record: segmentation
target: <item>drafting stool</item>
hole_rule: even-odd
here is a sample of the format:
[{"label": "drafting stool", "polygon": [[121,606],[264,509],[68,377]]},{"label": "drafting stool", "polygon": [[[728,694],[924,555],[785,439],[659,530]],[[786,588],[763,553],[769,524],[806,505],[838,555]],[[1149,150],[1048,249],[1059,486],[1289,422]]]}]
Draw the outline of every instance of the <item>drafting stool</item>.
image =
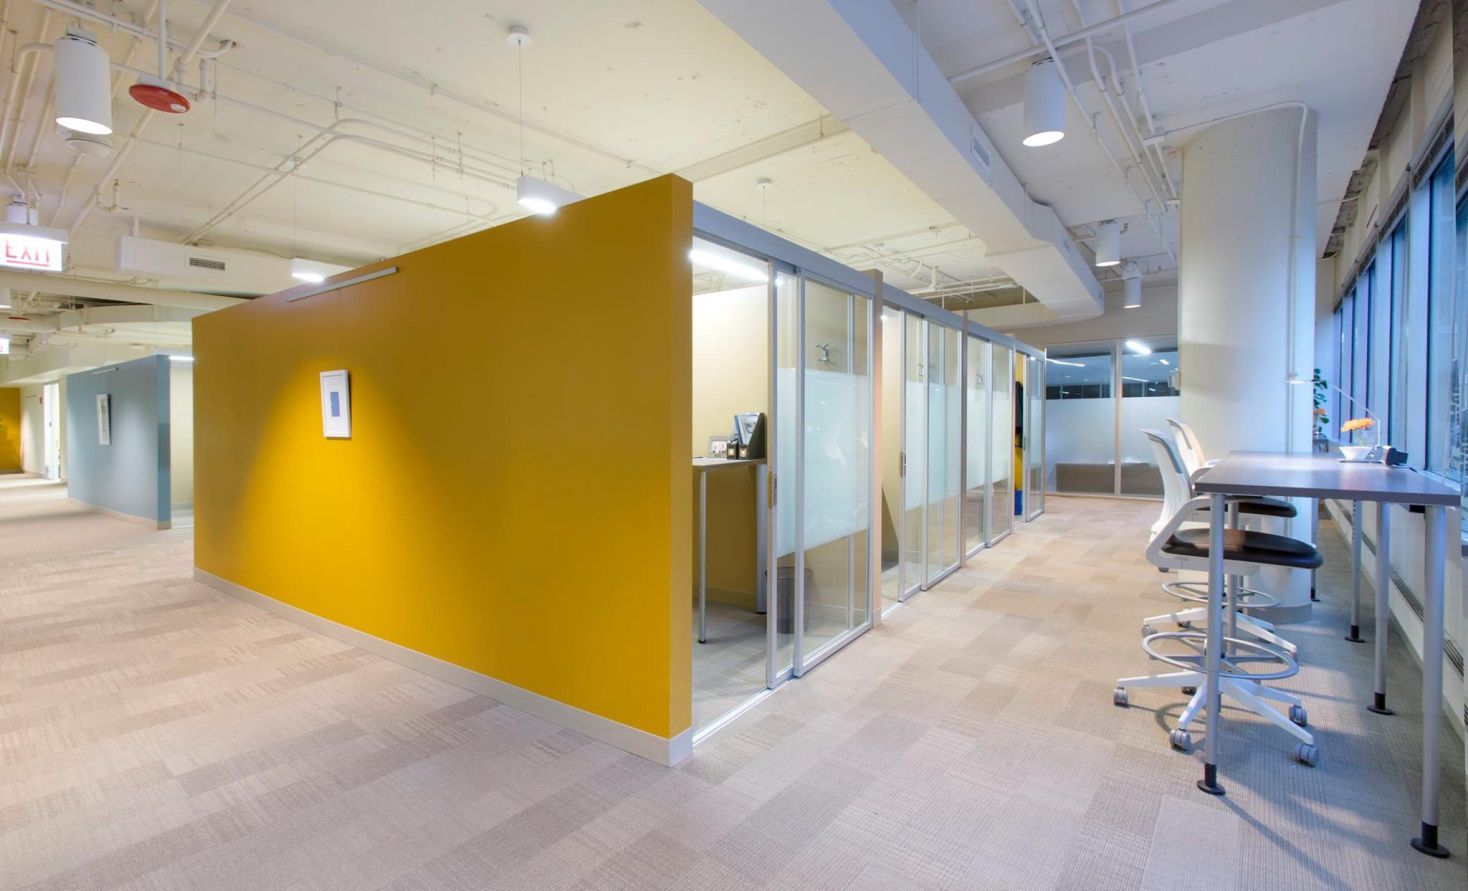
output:
[{"label": "drafting stool", "polygon": [[[1298,656],[1297,646],[1278,635],[1273,624],[1247,613],[1251,610],[1278,606],[1278,600],[1268,593],[1243,586],[1240,579],[1230,579],[1233,614],[1230,620],[1230,634],[1242,631],[1293,656]],[[1192,484],[1179,450],[1163,433],[1155,430],[1143,430],[1153,449],[1164,488],[1164,513],[1170,521],[1194,496]],[[1239,527],[1239,519],[1269,517],[1290,518],[1296,514],[1292,503],[1281,499],[1229,498],[1231,526]],[[1206,618],[1206,607],[1200,606],[1145,618],[1142,623],[1143,636],[1154,633],[1159,623],[1171,622],[1184,629]],[[1206,604],[1208,597],[1206,582],[1175,581],[1162,584],[1164,592],[1185,602]],[[1206,499],[1202,518],[1207,519]],[[1154,538],[1161,528],[1154,527]]]},{"label": "drafting stool", "polygon": [[[1308,720],[1302,701],[1295,695],[1266,687],[1263,682],[1288,678],[1299,672],[1298,663],[1287,651],[1224,633],[1219,677],[1220,693],[1290,733],[1299,741],[1295,755],[1300,762],[1312,766],[1319,760],[1312,734],[1304,728]],[[1207,701],[1208,683],[1203,668],[1207,635],[1199,630],[1152,633],[1142,639],[1143,650],[1152,658],[1183,670],[1160,675],[1121,678],[1115,686],[1114,704],[1129,706],[1128,689],[1135,687],[1193,687],[1195,692],[1168,738],[1173,747],[1187,752],[1193,746],[1188,726]],[[1227,529],[1225,534],[1224,575],[1246,577],[1266,565],[1315,570],[1323,563],[1320,553],[1312,545],[1287,537],[1249,530]],[[1207,496],[1188,500],[1146,548],[1146,558],[1155,565],[1166,568],[1207,571],[1209,561],[1209,527],[1199,521],[1208,517]],[[1238,586],[1230,584],[1223,615],[1207,617],[1205,621],[1235,621],[1237,613],[1231,596]],[[1280,702],[1289,706],[1288,717],[1267,703]],[[1147,431],[1153,441],[1170,445],[1163,434]]]}]

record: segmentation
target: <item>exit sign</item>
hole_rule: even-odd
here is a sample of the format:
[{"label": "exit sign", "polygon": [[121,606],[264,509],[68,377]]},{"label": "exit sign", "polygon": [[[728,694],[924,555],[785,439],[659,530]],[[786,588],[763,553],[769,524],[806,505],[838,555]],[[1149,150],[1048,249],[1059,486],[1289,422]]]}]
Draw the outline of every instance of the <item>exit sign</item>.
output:
[{"label": "exit sign", "polygon": [[63,270],[63,264],[65,243],[47,238],[9,233],[0,233],[0,265],[36,270],[59,272]]}]

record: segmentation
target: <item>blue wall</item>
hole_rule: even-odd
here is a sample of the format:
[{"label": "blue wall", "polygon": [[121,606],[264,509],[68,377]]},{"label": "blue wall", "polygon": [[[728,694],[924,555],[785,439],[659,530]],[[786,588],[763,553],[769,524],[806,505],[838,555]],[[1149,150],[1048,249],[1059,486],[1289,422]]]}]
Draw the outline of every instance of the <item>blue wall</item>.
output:
[{"label": "blue wall", "polygon": [[[154,521],[163,526],[170,522],[169,431],[169,361],[165,355],[140,359],[68,376],[66,407],[68,426],[67,447],[68,495],[93,506]],[[111,445],[99,445],[96,396],[108,393],[111,401]]]}]

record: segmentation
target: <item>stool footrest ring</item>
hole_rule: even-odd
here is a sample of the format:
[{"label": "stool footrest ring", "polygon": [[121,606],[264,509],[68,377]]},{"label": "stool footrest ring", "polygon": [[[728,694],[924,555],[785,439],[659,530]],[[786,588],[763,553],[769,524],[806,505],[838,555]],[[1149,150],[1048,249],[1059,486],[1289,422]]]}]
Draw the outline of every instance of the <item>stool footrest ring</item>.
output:
[{"label": "stool footrest ring", "polygon": [[[1238,638],[1222,637],[1225,652],[1221,656],[1220,677],[1252,681],[1278,680],[1294,676],[1299,672],[1299,664],[1287,654],[1256,642]],[[1203,669],[1206,646],[1206,633],[1199,631],[1156,632],[1143,638],[1142,647],[1149,657],[1184,670],[1199,671]],[[1157,646],[1166,641],[1177,641],[1194,651],[1190,654],[1178,655],[1161,652]],[[1273,671],[1247,671],[1240,666],[1250,663],[1271,663],[1281,666]]]}]

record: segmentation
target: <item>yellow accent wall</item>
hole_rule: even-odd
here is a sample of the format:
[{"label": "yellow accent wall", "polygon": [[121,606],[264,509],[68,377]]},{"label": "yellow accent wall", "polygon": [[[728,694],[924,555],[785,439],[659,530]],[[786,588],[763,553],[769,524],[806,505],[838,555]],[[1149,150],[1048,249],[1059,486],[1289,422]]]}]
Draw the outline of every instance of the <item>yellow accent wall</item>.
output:
[{"label": "yellow accent wall", "polygon": [[[691,518],[690,440],[691,186],[671,175],[576,203],[550,218],[528,218],[386,261],[398,274],[290,303],[286,292],[203,316],[195,321],[195,561],[201,569],[296,607],[657,736],[672,737],[690,726]],[[322,434],[319,371],[350,371],[352,439],[327,441]]]},{"label": "yellow accent wall", "polygon": [[0,472],[18,471],[22,467],[21,446],[21,391],[17,388],[0,388]]}]

